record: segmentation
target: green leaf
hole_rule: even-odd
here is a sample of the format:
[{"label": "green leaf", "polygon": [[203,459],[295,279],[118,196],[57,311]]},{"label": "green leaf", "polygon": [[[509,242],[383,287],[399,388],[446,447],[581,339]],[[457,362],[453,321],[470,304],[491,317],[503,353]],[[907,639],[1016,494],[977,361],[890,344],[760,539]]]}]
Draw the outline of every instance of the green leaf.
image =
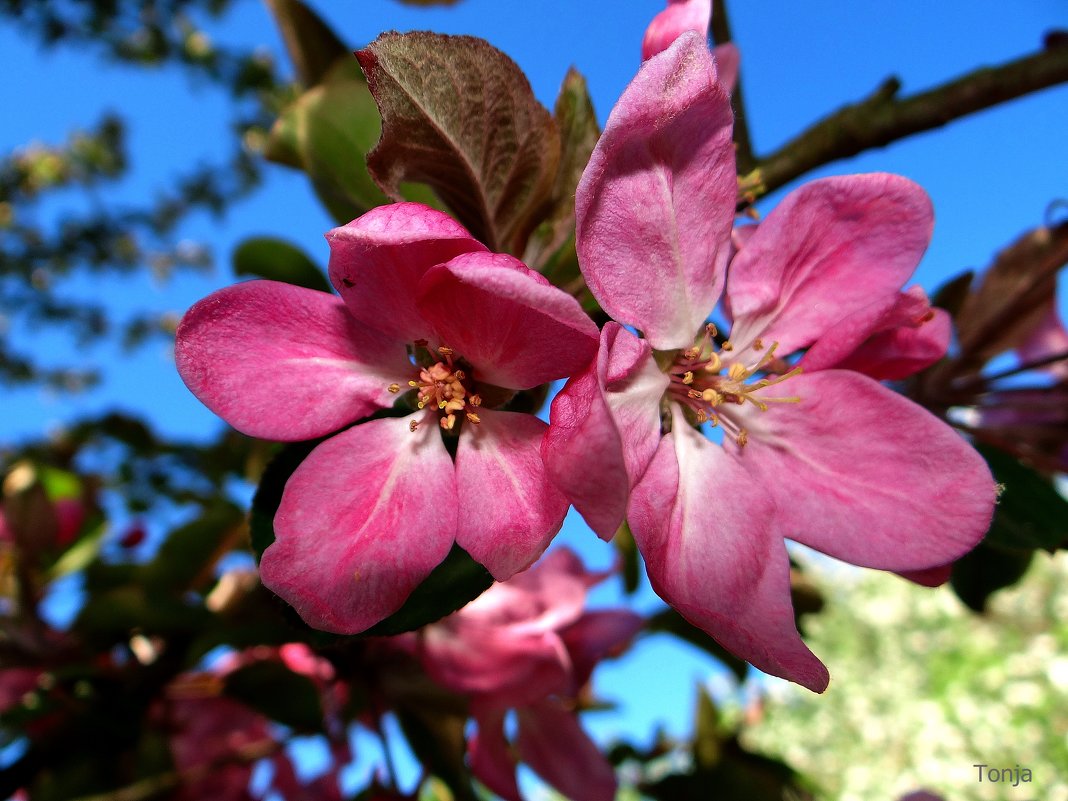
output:
[{"label": "green leaf", "polygon": [[95,560],[100,551],[104,541],[105,528],[102,523],[89,534],[81,538],[62,554],[47,572],[47,579],[51,581],[57,578],[84,570]]},{"label": "green leaf", "polygon": [[629,594],[633,594],[638,588],[641,575],[638,550],[628,523],[624,521],[611,540],[621,561],[621,573],[625,591]]},{"label": "green leaf", "polygon": [[323,726],[323,712],[320,695],[313,681],[307,677],[294,672],[280,662],[269,660],[260,660],[226,675],[225,693],[262,713],[272,720],[302,732],[321,731]]},{"label": "green leaf", "polygon": [[521,255],[531,232],[550,209],[560,156],[560,141],[553,118],[535,99],[527,78],[511,59],[482,39],[418,32],[409,34],[385,33],[357,55],[382,116],[382,137],[367,159],[370,172],[388,195],[401,200],[400,182],[415,181],[429,185],[468,229],[492,250]]},{"label": "green leaf", "polygon": [[1051,552],[1068,545],[1068,501],[1057,491],[1049,480],[1000,449],[980,444],[977,448],[987,461],[995,478],[1004,488],[999,498],[990,530],[984,542],[992,546],[1010,549],[1044,549]]},{"label": "green leaf", "polygon": [[220,557],[235,547],[244,535],[243,514],[236,506],[225,503],[205,511],[201,517],[172,531],[163,543],[154,559],[143,568],[143,580],[149,587],[183,592],[207,583],[212,578],[214,565]]},{"label": "green leaf", "polygon": [[299,79],[304,86],[310,87],[320,83],[333,64],[340,59],[352,59],[351,51],[336,35],[328,25],[307,6],[298,0],[265,0],[278,26],[290,58],[294,65]]},{"label": "green leaf", "polygon": [[996,591],[1013,585],[1026,573],[1035,551],[1008,550],[981,543],[979,546],[954,563],[950,582],[953,590],[965,605],[977,612],[983,612],[990,596]]},{"label": "green leaf", "polygon": [[449,714],[439,709],[431,709],[415,705],[408,705],[395,710],[398,721],[413,752],[423,766],[446,783],[457,801],[478,801],[464,761],[466,746],[464,735],[467,716]]},{"label": "green leaf", "polygon": [[319,197],[336,221],[346,223],[370,209],[390,201],[372,179],[367,169],[366,155],[380,138],[381,124],[377,107],[355,61],[345,60],[337,63],[317,86],[306,92],[280,116],[272,128],[265,154],[271,160],[301,169],[307,173]]},{"label": "green leaf", "polygon": [[747,663],[725,649],[711,637],[685,620],[676,610],[669,608],[654,615],[647,620],[645,628],[646,633],[662,632],[671,634],[703,650],[722,663],[741,681],[745,679],[748,669]]},{"label": "green leaf", "polygon": [[703,686],[697,685],[697,705],[695,713],[693,751],[694,761],[697,766],[703,769],[711,769],[719,762],[721,755],[721,741],[724,739],[720,728],[720,717],[718,709],[710,696]]},{"label": "green leaf", "polygon": [[522,260],[532,268],[544,272],[555,285],[563,287],[581,280],[577,259],[574,255],[575,207],[576,188],[600,135],[600,130],[585,79],[572,67],[566,76],[557,99],[554,114],[560,138],[561,155],[552,193],[552,210],[547,219],[537,227],[528,244]]},{"label": "green leaf", "polygon": [[125,586],[91,596],[75,621],[74,629],[89,639],[108,644],[128,640],[130,630],[137,630],[147,635],[156,634],[166,637],[191,635],[203,629],[210,620],[210,614],[202,608],[188,605],[178,597],[158,593],[149,594],[144,587]]},{"label": "green leaf", "polygon": [[331,287],[322,270],[298,247],[281,239],[270,237],[255,237],[243,241],[233,253],[232,261],[235,274],[239,276],[251,276],[278,281],[330,293]]}]

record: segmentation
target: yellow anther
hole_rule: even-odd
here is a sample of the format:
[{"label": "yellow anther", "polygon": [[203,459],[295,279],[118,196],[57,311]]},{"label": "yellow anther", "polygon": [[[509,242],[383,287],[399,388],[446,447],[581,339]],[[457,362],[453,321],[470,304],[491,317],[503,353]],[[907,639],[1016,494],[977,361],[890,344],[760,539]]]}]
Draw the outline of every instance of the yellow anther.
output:
[{"label": "yellow anther", "polygon": [[733,345],[729,340],[723,342],[721,346],[721,351],[729,352],[733,350]]},{"label": "yellow anther", "polygon": [[688,397],[694,399],[702,399],[702,393],[696,390],[690,389],[687,394]]},{"label": "yellow anther", "polygon": [[710,403],[712,405],[717,405],[723,401],[723,395],[715,390],[710,388],[709,388],[702,391],[699,397],[706,402]]},{"label": "yellow anther", "polygon": [[738,446],[743,448],[747,445],[748,441],[748,432],[744,429],[740,429],[736,439]]},{"label": "yellow anther", "polygon": [[421,409],[425,408],[426,404],[427,403],[423,400],[419,400],[417,404],[417,409]]},{"label": "yellow anther", "polygon": [[744,366],[739,363],[733,363],[728,370],[728,377],[734,381],[742,381],[747,377],[748,373]]},{"label": "yellow anther", "polygon": [[703,409],[699,409],[696,416],[698,423],[703,423],[707,422],[709,418],[707,413]]},{"label": "yellow anther", "polygon": [[420,386],[419,382],[418,382],[414,380],[409,380],[408,383],[409,386],[414,388]]},{"label": "yellow anther", "polygon": [[461,411],[464,407],[464,402],[460,400],[450,400],[442,405],[444,409],[449,412]]},{"label": "yellow anther", "polygon": [[481,422],[480,417],[476,414],[472,412],[465,413],[467,420],[474,424],[478,424]]},{"label": "yellow anther", "polygon": [[708,323],[705,327],[706,332],[710,337],[714,337],[718,335],[718,330],[713,323]]},{"label": "yellow anther", "polygon": [[683,374],[682,382],[687,385],[692,384],[694,379],[694,375],[692,371],[688,371]]},{"label": "yellow anther", "polygon": [[440,419],[440,424],[443,429],[451,431],[454,426],[455,422],[455,414],[448,414]]},{"label": "yellow anther", "polygon": [[410,432],[415,432],[419,426],[419,422],[412,420],[409,424],[409,428]]},{"label": "yellow anther", "polygon": [[682,353],[683,357],[688,360],[692,360],[697,358],[700,353],[700,348],[695,346],[685,350]]},{"label": "yellow anther", "polygon": [[387,388],[389,392],[393,394],[397,394],[400,390],[400,385],[396,383],[392,383]]},{"label": "yellow anther", "polygon": [[457,370],[454,374],[457,383],[458,383],[466,378],[466,375],[463,370]]},{"label": "yellow anther", "polygon": [[757,338],[753,344],[753,348],[758,351],[763,349],[764,345],[761,338]]},{"label": "yellow anther", "polygon": [[720,371],[722,363],[718,353],[712,353],[709,358],[707,363],[704,368],[705,371],[711,373],[717,373]]},{"label": "yellow anther", "polygon": [[477,394],[472,394],[468,400],[469,405],[474,406],[480,406],[482,402],[481,397]]},{"label": "yellow anther", "polygon": [[450,356],[454,354],[453,349],[447,346],[443,345],[438,348],[438,352],[443,356]]}]

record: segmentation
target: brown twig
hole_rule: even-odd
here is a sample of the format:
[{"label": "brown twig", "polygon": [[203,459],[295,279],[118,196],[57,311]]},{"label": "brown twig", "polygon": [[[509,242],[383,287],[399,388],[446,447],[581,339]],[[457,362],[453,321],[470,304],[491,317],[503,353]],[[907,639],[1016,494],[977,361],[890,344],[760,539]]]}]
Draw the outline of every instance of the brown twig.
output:
[{"label": "brown twig", "polygon": [[764,193],[769,192],[820,166],[882,146],[917,133],[937,128],[964,116],[1027,94],[1068,81],[1068,46],[1056,38],[1047,37],[1045,50],[998,66],[982,68],[931,90],[903,98],[897,97],[901,82],[892,76],[866,99],[843,108],[811,126],[774,153],[755,161],[761,172]]},{"label": "brown twig", "polygon": [[[731,103],[734,116],[734,131],[733,136],[736,149],[736,158],[738,174],[743,175],[751,171],[755,165],[754,155],[747,123],[740,68],[731,97]],[[732,41],[725,0],[713,0],[710,32],[713,42],[718,46]]]}]

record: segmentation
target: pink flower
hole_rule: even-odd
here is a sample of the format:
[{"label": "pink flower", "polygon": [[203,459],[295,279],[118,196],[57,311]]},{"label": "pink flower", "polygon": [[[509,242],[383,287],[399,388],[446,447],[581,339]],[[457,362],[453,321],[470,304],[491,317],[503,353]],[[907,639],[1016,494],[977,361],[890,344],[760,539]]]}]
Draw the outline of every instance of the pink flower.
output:
[{"label": "pink flower", "polygon": [[[263,554],[260,571],[264,584],[292,604],[310,625],[333,632],[359,633],[392,613],[457,543],[500,580],[532,564],[561,525],[568,503],[546,477],[538,449],[546,425],[531,415],[496,410],[518,390],[532,388],[582,369],[596,351],[596,328],[575,300],[510,256],[490,253],[449,216],[418,204],[402,203],[375,209],[326,235],[331,246],[330,276],[341,297],[269,281],[256,281],[225,288],[195,305],[184,318],[177,334],[176,361],[184,381],[203,403],[240,431],[266,439],[303,440],[328,434],[391,404],[408,389],[420,409],[406,417],[375,419],[353,427],[321,443],[289,478],[274,524],[277,539]],[[442,440],[460,434],[453,459]]]},{"label": "pink flower", "polygon": [[575,553],[563,548],[553,551],[531,569],[493,587],[462,610],[420,632],[417,651],[428,673],[444,687],[469,696],[479,732],[469,746],[472,772],[489,788],[509,801],[520,801],[515,775],[516,761],[504,727],[507,709],[516,709],[517,731],[514,748],[520,758],[560,792],[578,801],[611,801],[616,787],[613,770],[579,725],[572,706],[598,661],[622,649],[641,627],[642,618],[626,610],[584,611],[586,590],[608,575],[587,573]]},{"label": "pink flower", "polygon": [[[712,0],[668,0],[667,7],[655,16],[647,28],[642,42],[642,62],[665,50],[682,34],[691,31],[707,38],[712,12]],[[716,62],[718,79],[728,93],[733,90],[737,80],[740,59],[740,55],[735,45],[729,42],[713,48],[713,56]]]},{"label": "pink flower", "polygon": [[[646,62],[613,111],[577,190],[578,252],[584,275],[595,297],[616,320],[643,331],[644,341],[616,322],[605,325],[597,358],[585,372],[572,378],[552,404],[552,424],[543,448],[551,474],[594,530],[607,540],[627,516],[655,590],[689,620],[759,668],[821,692],[829,681],[825,666],[805,647],[794,624],[785,537],[858,565],[901,572],[946,565],[973,547],[987,530],[994,501],[994,485],[984,461],[944,423],[868,376],[898,375],[934,358],[945,328],[917,291],[900,292],[928,244],[933,214],[923,190],[903,178],[880,174],[821,179],[792,192],[755,230],[735,239],[741,247],[730,262],[736,187],[729,103],[702,37],[688,32],[666,51]],[[722,294],[724,313],[733,323],[726,342],[705,323]],[[719,428],[723,444],[707,440],[697,426]],[[809,348],[798,365],[790,356]]]}]

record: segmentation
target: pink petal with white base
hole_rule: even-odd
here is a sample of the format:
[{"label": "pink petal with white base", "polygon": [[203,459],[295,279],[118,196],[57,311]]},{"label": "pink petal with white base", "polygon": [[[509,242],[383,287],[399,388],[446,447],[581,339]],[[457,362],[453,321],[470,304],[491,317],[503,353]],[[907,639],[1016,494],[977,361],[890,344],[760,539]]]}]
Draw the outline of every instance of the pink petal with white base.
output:
[{"label": "pink petal with white base", "polygon": [[517,711],[518,723],[517,749],[521,759],[554,788],[573,801],[612,801],[615,797],[617,783],[612,767],[597,747],[580,726],[574,712],[564,708],[557,702],[546,700],[536,705]]},{"label": "pink petal with white base", "polygon": [[463,255],[428,271],[420,284],[418,306],[425,319],[432,324],[441,343],[449,346],[472,365],[475,379],[513,389],[526,389],[578,372],[595,356],[598,330],[576,300],[515,259],[505,254],[474,253]]},{"label": "pink petal with white base", "polygon": [[812,371],[834,367],[860,372],[878,380],[900,380],[913,374],[937,361],[945,355],[952,335],[952,321],[945,311],[933,308],[921,287],[912,287],[894,297],[886,297],[838,322],[811,347],[799,364],[805,371]]},{"label": "pink petal with white base", "polygon": [[796,376],[780,385],[801,402],[776,404],[766,412],[746,412],[742,421],[749,432],[749,443],[739,458],[778,501],[778,533],[853,564],[897,572],[914,571],[947,564],[973,548],[988,530],[995,498],[995,486],[984,460],[952,429],[919,406],[866,377],[850,371],[830,370]]},{"label": "pink petal with white base", "polygon": [[731,263],[726,290],[734,323],[730,339],[739,349],[749,346],[756,338],[778,343],[780,356],[815,342],[839,320],[870,307],[878,298],[895,295],[915,269],[930,239],[934,219],[930,201],[921,187],[904,178],[886,173],[823,178],[793,191],[767,216]]},{"label": "pink petal with white base", "polygon": [[329,294],[274,281],[251,281],[223,289],[198,302],[184,316],[176,334],[175,357],[179,374],[197,398],[236,429],[253,437],[296,442],[328,434],[395,401],[387,385],[411,370],[404,347],[354,321],[341,299]]},{"label": "pink petal with white base", "polygon": [[485,246],[473,238],[460,224],[444,213],[416,203],[398,203],[375,208],[353,221],[326,233],[331,250],[329,265],[330,279],[357,320],[396,339],[407,342],[430,337],[433,333],[416,308],[416,291],[423,274],[432,266],[443,263],[462,253],[486,250]]},{"label": "pink petal with white base", "polygon": [[446,556],[454,540],[457,526],[457,496],[453,465],[430,415],[413,433],[408,424],[424,416],[420,414],[405,418],[377,419],[349,429],[317,446],[288,480],[274,523],[276,541],[265,550],[259,569],[264,585],[287,601],[309,625],[327,631],[350,634],[363,631],[396,611],[413,591]]},{"label": "pink petal with white base", "polygon": [[645,62],[616,105],[579,184],[576,197],[577,246],[580,265],[589,288],[605,310],[619,322],[640,328],[655,349],[687,348],[715,304],[722,288],[737,192],[729,98],[717,82],[716,70],[704,37],[688,31],[667,50]]},{"label": "pink petal with white base", "polygon": [[458,446],[455,462],[459,500],[458,544],[491,572],[496,580],[502,581],[531,565],[542,553],[561,526],[568,507],[567,500],[550,481],[540,454],[540,443],[547,427],[545,423],[528,414],[484,410],[479,412],[481,423],[465,422]]},{"label": "pink petal with white base", "polygon": [[642,62],[665,50],[682,34],[690,30],[706,37],[712,12],[712,0],[669,0],[668,6],[654,17],[647,28],[642,42]]},{"label": "pink petal with white base", "polygon": [[673,431],[663,439],[653,461],[633,495],[628,517],[655,591],[685,617],[724,646],[762,671],[791,680],[820,693],[828,683],[827,669],[805,646],[795,626],[790,592],[788,556],[782,540],[774,530],[775,504],[764,488],[768,479],[747,468],[745,461],[709,440],[688,425],[679,408],[674,406]]},{"label": "pink petal with white base", "polygon": [[670,381],[656,366],[648,343],[638,339],[616,323],[610,321],[604,327],[596,360],[583,372],[570,379],[554,400],[551,409],[551,425],[542,447],[549,474],[601,539],[610,540],[623,520],[630,489],[639,480],[657,447],[660,431],[659,401]]}]

